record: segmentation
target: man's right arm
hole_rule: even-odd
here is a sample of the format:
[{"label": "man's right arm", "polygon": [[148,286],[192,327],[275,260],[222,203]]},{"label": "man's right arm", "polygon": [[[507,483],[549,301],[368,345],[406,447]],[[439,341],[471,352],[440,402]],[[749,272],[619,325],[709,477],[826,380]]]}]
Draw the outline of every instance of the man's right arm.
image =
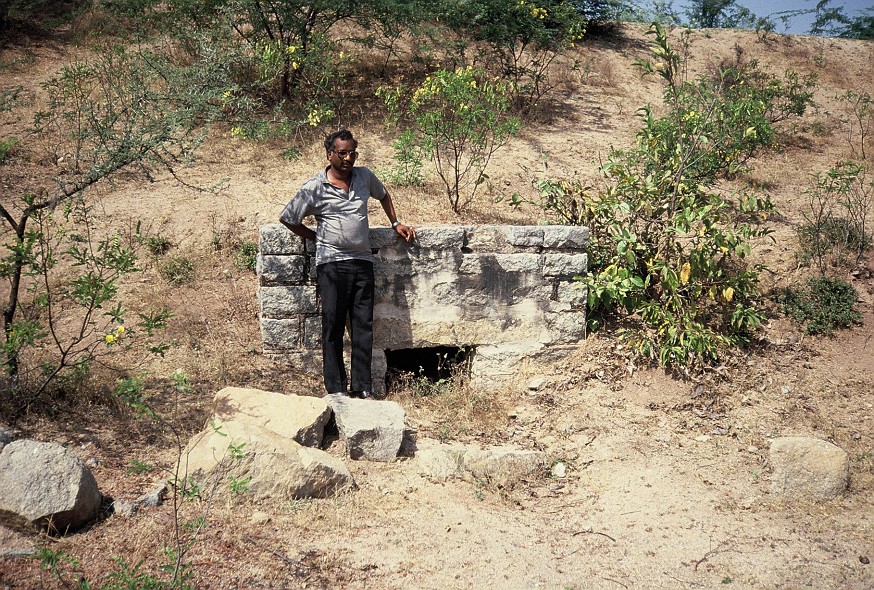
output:
[{"label": "man's right arm", "polygon": [[292,232],[301,237],[310,240],[315,241],[316,237],[316,232],[306,226],[302,224],[291,224],[284,220],[280,219],[280,222]]}]

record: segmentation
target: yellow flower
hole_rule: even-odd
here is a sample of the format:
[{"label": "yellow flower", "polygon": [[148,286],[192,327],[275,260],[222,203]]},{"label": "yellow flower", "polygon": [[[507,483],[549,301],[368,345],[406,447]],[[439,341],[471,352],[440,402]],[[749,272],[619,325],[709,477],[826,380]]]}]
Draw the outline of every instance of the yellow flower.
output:
[{"label": "yellow flower", "polygon": [[114,342],[116,338],[113,334],[107,334],[104,339],[106,343],[106,344],[110,344]]},{"label": "yellow flower", "polygon": [[691,273],[691,265],[687,262],[683,264],[681,269],[680,278],[681,284],[685,285],[688,283]]},{"label": "yellow flower", "polygon": [[126,331],[125,330],[124,326],[119,325],[116,329],[115,332],[116,335],[120,335],[124,333]]},{"label": "yellow flower", "polygon": [[292,45],[290,45],[289,47],[288,45],[287,52],[290,54],[292,54],[296,52],[296,46]]},{"label": "yellow flower", "polygon": [[732,299],[734,291],[732,287],[727,287],[727,288],[723,290],[723,296],[727,302],[730,302]]},{"label": "yellow flower", "polygon": [[223,93],[223,97],[225,98],[229,98],[231,96],[231,92],[228,90]]},{"label": "yellow flower", "polygon": [[293,69],[296,70],[299,68],[299,64],[297,61],[293,61],[292,64],[291,63]]}]

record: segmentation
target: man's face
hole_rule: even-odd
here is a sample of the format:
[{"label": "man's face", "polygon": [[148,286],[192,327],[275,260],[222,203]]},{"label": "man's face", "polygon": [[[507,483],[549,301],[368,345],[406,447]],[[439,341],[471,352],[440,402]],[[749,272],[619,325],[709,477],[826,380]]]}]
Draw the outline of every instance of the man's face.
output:
[{"label": "man's face", "polygon": [[332,167],[336,172],[347,173],[352,169],[357,155],[356,151],[357,145],[354,140],[343,140],[338,138],[333,141],[333,149],[327,153],[327,157]]}]

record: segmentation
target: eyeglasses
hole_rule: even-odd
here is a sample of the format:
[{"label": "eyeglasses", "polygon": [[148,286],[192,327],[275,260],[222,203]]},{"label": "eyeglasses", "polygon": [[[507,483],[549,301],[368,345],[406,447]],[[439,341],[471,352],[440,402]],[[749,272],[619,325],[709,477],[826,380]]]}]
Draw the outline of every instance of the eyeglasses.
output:
[{"label": "eyeglasses", "polygon": [[358,151],[350,151],[340,150],[336,151],[332,150],[332,153],[336,155],[341,159],[345,159],[348,157],[354,159],[358,156]]}]

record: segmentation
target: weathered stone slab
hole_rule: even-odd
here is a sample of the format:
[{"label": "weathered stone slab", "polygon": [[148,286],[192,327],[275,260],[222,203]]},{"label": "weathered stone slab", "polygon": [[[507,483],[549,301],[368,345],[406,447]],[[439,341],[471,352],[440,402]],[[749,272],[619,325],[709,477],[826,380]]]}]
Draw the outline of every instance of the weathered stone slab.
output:
[{"label": "weathered stone slab", "polygon": [[281,224],[277,223],[273,224],[262,225],[259,229],[259,250],[262,255],[304,254],[304,240],[294,234]]},{"label": "weathered stone slab", "polygon": [[74,530],[90,522],[97,516],[102,500],[96,481],[90,471],[74,453],[59,444],[22,439],[8,443],[0,454],[0,520],[13,525],[25,523],[32,526],[48,528],[50,532],[65,533],[69,530]]},{"label": "weathered stone slab", "polygon": [[531,253],[514,253],[510,254],[473,254],[464,256],[458,272],[469,274],[494,273],[498,271],[505,273],[529,273],[539,278],[540,274],[540,255]]},{"label": "weathered stone slab", "polygon": [[299,314],[313,314],[319,312],[319,303],[315,286],[265,286],[259,288],[258,293],[262,318],[282,318],[293,317]]},{"label": "weathered stone slab", "polygon": [[303,446],[321,447],[325,426],[330,418],[331,410],[324,399],[315,397],[288,395],[251,388],[225,387],[214,396],[214,420],[221,422],[229,422],[236,421],[254,424],[295,440]]},{"label": "weathered stone slab", "polygon": [[542,335],[542,342],[552,344],[567,344],[581,341],[584,338],[586,330],[586,321],[584,315],[576,312],[566,311],[568,312],[557,312],[544,314],[545,325],[548,331],[548,336]]},{"label": "weathered stone slab", "polygon": [[589,244],[590,231],[588,227],[576,226],[545,226],[543,229],[543,244],[544,248],[557,249],[585,249]]},{"label": "weathered stone slab", "polygon": [[578,281],[564,282],[558,283],[557,294],[558,301],[570,304],[573,308],[584,308],[587,303],[587,289],[584,283]]},{"label": "weathered stone slab", "polygon": [[586,254],[548,254],[543,256],[543,272],[544,276],[558,276],[569,277],[586,274],[588,258]]},{"label": "weathered stone slab", "polygon": [[300,322],[298,318],[280,319],[265,318],[261,321],[262,339],[264,347],[268,349],[298,349],[301,341]]},{"label": "weathered stone slab", "polygon": [[[291,439],[266,428],[241,421],[217,423],[218,429],[208,428],[191,439],[181,458],[180,472],[192,476],[202,487],[216,484],[222,487],[231,477],[243,482],[256,499],[271,498],[285,500],[308,497],[332,497],[354,485],[353,479],[344,463],[321,450],[303,446]],[[239,450],[239,458],[234,458],[230,445]]]},{"label": "weathered stone slab", "polygon": [[546,456],[541,452],[515,449],[507,447],[496,447],[488,449],[454,445],[440,445],[436,447],[418,449],[415,456],[421,474],[437,480],[445,480],[456,478],[471,481],[485,481],[503,487],[508,487],[525,478],[545,472]]},{"label": "weathered stone slab", "polygon": [[434,226],[425,228],[417,229],[417,238],[418,246],[424,250],[459,250],[465,245],[466,233],[466,228],[463,226],[450,225],[446,226]]},{"label": "weathered stone slab", "polygon": [[836,497],[845,491],[849,483],[849,458],[844,450],[826,441],[808,437],[781,437],[773,440],[770,445],[770,460],[773,471],[771,481],[771,492],[782,497],[818,500],[828,500]]},{"label": "weathered stone slab", "polygon": [[391,401],[361,400],[338,395],[328,395],[324,397],[333,409],[339,432],[346,443],[349,455],[353,459],[363,459],[371,461],[390,461],[397,457],[403,439],[404,425],[404,411],[400,405]]},{"label": "weathered stone slab", "polygon": [[312,315],[314,316],[309,316],[304,319],[304,328],[302,342],[305,349],[321,349],[322,341],[322,324],[320,315]]},{"label": "weathered stone slab", "polygon": [[307,276],[305,266],[306,258],[302,255],[258,255],[258,272],[260,279],[260,284],[264,286],[285,285],[294,285],[303,282]]}]

